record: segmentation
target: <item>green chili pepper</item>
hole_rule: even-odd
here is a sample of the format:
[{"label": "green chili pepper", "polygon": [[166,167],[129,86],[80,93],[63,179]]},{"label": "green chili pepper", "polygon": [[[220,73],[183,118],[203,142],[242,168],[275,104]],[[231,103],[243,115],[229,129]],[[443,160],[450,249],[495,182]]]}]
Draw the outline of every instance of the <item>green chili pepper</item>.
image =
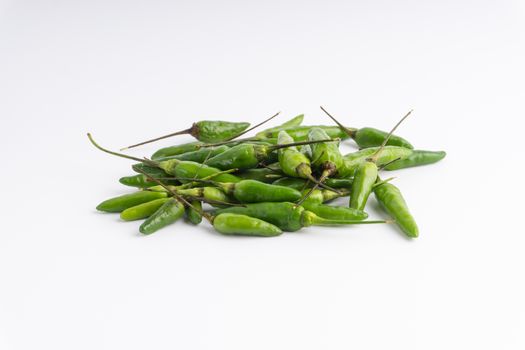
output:
[{"label": "green chili pepper", "polygon": [[351,194],[349,204],[350,208],[360,210],[364,210],[366,203],[376,181],[378,174],[378,167],[374,162],[366,161],[360,164],[356,170],[354,178],[352,185]]},{"label": "green chili pepper", "polygon": [[134,206],[126,209],[120,213],[121,220],[130,221],[137,220],[146,218],[150,216],[154,213],[165,203],[170,199],[168,198],[160,198],[151,201]]},{"label": "green chili pepper", "polygon": [[193,142],[189,143],[183,144],[162,148],[158,150],[150,157],[154,160],[173,156],[181,154],[198,150],[200,145],[205,144],[201,142]]},{"label": "green chili pepper", "polygon": [[317,143],[322,142],[328,144],[333,140],[327,137],[321,140],[315,140],[269,146],[261,144],[245,143],[229,148],[228,150],[208,160],[206,163],[209,166],[224,170],[235,168],[238,169],[248,169],[256,167],[261,163],[268,163],[276,159],[272,158],[272,153],[277,150],[284,148],[292,147],[296,145],[308,143]]},{"label": "green chili pepper", "polygon": [[377,179],[378,175],[377,159],[384,150],[385,146],[388,142],[393,133],[402,122],[410,115],[412,111],[409,111],[394,127],[383,141],[381,147],[370,157],[365,160],[365,162],[359,164],[356,170],[352,185],[349,206],[352,208],[360,210],[364,210],[367,201],[369,196],[372,191]]},{"label": "green chili pepper", "polygon": [[216,183],[215,185],[222,189],[226,194],[231,195],[237,200],[242,203],[269,202],[294,201],[298,200],[301,196],[300,192],[294,189],[286,187],[268,184],[253,180],[243,180],[237,183]]},{"label": "green chili pepper", "polygon": [[322,218],[334,220],[354,220],[359,221],[364,220],[368,218],[368,214],[363,211],[351,208],[339,206],[333,206],[322,204],[303,203],[303,207],[308,210],[314,213]]},{"label": "green chili pepper", "polygon": [[297,231],[303,227],[312,226],[331,226],[336,225],[386,223],[386,221],[371,221],[349,220],[343,220],[325,219],[308,210],[301,206],[298,206],[293,203],[287,202],[281,202],[277,203],[259,203],[247,204],[242,207],[233,207],[217,210],[216,214],[231,213],[246,215],[260,219],[270,223],[285,231]]},{"label": "green chili pepper", "polygon": [[235,137],[248,128],[251,124],[244,122],[211,121],[208,120],[200,121],[194,123],[190,128],[159,137],[132,145],[122,149],[128,149],[177,135],[188,134],[200,141],[208,143],[224,141]]},{"label": "green chili pepper", "polygon": [[121,212],[127,209],[143,203],[149,202],[156,199],[168,197],[166,193],[162,193],[145,191],[137,192],[116,197],[106,200],[99,204],[96,208],[97,210],[107,212]]},{"label": "green chili pepper", "polygon": [[[127,186],[142,188],[147,188],[155,185],[155,182],[150,181],[147,177],[142,174],[136,174],[138,175],[124,177],[120,178],[119,182]],[[137,165],[153,176],[157,178],[165,178],[170,176],[161,169],[149,166],[142,164]],[[168,181],[169,184],[173,184],[177,181]]]},{"label": "green chili pepper", "polygon": [[248,216],[231,213],[223,213],[215,217],[213,221],[213,225],[216,230],[222,234],[231,235],[259,236],[270,237],[277,236],[283,233],[281,229],[269,223],[259,219]]},{"label": "green chili pepper", "polygon": [[155,232],[158,230],[175,222],[182,217],[184,211],[184,207],[182,203],[175,199],[171,198],[166,202],[141,225],[139,229],[140,232],[147,235]]},{"label": "green chili pepper", "polygon": [[413,146],[406,140],[401,137],[389,134],[389,133],[373,128],[367,127],[358,129],[345,127],[321,106],[320,108],[339,126],[342,131],[346,132],[348,136],[352,138],[360,148],[366,148],[379,146],[386,142],[387,145],[403,147],[413,149]]},{"label": "green chili pepper", "polygon": [[202,209],[202,205],[201,201],[197,200],[194,200],[190,202],[191,206],[186,207],[186,215],[188,219],[192,224],[197,225],[201,223],[202,219],[202,214],[201,216]]},{"label": "green chili pepper", "polygon": [[[378,151],[380,147],[372,147],[348,154],[343,157],[343,165],[338,174],[338,176],[345,177],[353,176],[353,175],[360,164],[365,162],[367,158],[368,158]],[[383,166],[392,162],[396,163],[400,160],[408,158],[414,151],[407,148],[395,146],[385,146],[379,154],[377,158],[377,166]]]},{"label": "green chili pepper", "polygon": [[303,122],[304,116],[304,114],[301,114],[297,116],[278,126],[270,128],[264,130],[257,134],[265,134],[269,133],[278,132],[282,130],[287,128],[291,128],[299,126]]},{"label": "green chili pepper", "polygon": [[336,126],[325,126],[320,125],[316,126],[305,126],[291,127],[273,131],[269,132],[263,132],[256,134],[256,138],[263,140],[277,138],[278,134],[281,130],[285,130],[295,141],[303,141],[308,139],[308,135],[311,129],[314,128],[322,129],[328,137],[326,138],[332,138],[345,139],[349,138],[348,134]]},{"label": "green chili pepper", "polygon": [[419,231],[416,223],[413,217],[410,213],[407,205],[399,189],[395,186],[389,183],[384,183],[374,188],[374,193],[376,198],[381,205],[395,221],[396,223],[407,236],[413,238],[418,237]]},{"label": "green chili pepper", "polygon": [[188,152],[173,156],[156,159],[158,161],[163,161],[171,159],[176,159],[186,161],[191,161],[195,162],[202,163],[213,157],[226,151],[230,148],[225,145],[214,147],[201,148],[195,151]]},{"label": "green chili pepper", "polygon": [[274,182],[276,178],[281,178],[283,174],[278,171],[272,169],[266,168],[256,168],[252,169],[247,169],[235,174],[235,175],[244,180],[248,179],[268,183]]},{"label": "green chili pepper", "polygon": [[405,168],[418,166],[432,164],[438,162],[446,156],[446,152],[442,151],[434,151],[418,150],[414,150],[411,155],[403,159],[394,162],[390,164],[385,167],[386,170],[396,170]]}]

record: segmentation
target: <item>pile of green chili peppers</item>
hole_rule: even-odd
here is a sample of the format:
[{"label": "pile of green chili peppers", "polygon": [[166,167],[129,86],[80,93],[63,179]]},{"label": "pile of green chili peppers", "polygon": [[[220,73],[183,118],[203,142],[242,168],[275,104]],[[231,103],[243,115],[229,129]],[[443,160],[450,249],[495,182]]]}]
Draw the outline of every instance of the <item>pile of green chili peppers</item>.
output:
[{"label": "pile of green chili peppers", "polygon": [[[388,179],[383,179],[380,172],[396,170],[435,163],[444,158],[447,153],[440,151],[416,150],[406,139],[392,134],[399,124],[389,133],[371,127],[355,128],[344,126],[323,109],[338,125],[302,125],[304,115],[299,115],[278,126],[258,132],[252,137],[238,138],[248,131],[249,124],[223,121],[199,121],[189,129],[131,146],[132,147],[174,135],[191,134],[197,141],[159,149],[149,158],[138,158],[105,149],[97,144],[89,133],[88,136],[93,145],[104,152],[134,161],[132,168],[136,174],[120,178],[120,184],[135,188],[134,192],[106,200],[97,206],[98,211],[118,213],[123,221],[143,220],[139,229],[142,234],[149,235],[183,218],[192,225],[198,225],[205,219],[221,234],[271,237],[280,235],[284,231],[293,232],[312,225],[329,226],[393,223],[408,237],[418,237],[419,229],[399,189]],[[371,193],[391,219],[387,220],[370,220],[365,210]],[[348,139],[355,143],[359,150],[345,155],[340,152],[339,145]],[[329,205],[329,201],[346,196],[350,197],[347,206]]]}]

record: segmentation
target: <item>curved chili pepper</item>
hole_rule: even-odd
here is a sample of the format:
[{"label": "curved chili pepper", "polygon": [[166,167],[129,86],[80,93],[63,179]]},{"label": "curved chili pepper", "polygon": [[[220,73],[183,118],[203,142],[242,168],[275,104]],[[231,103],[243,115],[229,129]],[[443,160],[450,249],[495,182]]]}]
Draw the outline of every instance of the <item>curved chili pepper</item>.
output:
[{"label": "curved chili pepper", "polygon": [[321,106],[320,108],[339,126],[341,130],[345,132],[348,136],[352,138],[360,148],[366,148],[379,146],[386,142],[385,145],[398,146],[413,149],[413,146],[406,140],[401,137],[394,135],[388,133],[374,128],[366,127],[358,129],[345,127]]},{"label": "curved chili pepper", "polygon": [[385,170],[395,170],[424,165],[432,164],[438,162],[446,156],[446,152],[442,151],[434,151],[418,150],[414,150],[411,155],[403,159],[393,162],[385,167]]},{"label": "curved chili pepper", "polygon": [[179,201],[173,198],[171,198],[165,203],[154,213],[145,221],[141,225],[139,229],[140,232],[146,235],[152,234],[160,229],[169,225],[175,222],[181,218],[184,213],[184,205]]},{"label": "curved chili pepper", "polygon": [[291,128],[299,126],[303,122],[304,116],[304,114],[301,114],[285,122],[278,126],[266,129],[258,133],[259,134],[257,135],[262,134],[260,135],[269,133],[278,132],[284,129]]},{"label": "curved chili pepper", "polygon": [[255,168],[253,169],[247,169],[234,174],[244,180],[251,179],[249,180],[254,180],[267,183],[271,183],[275,181],[276,178],[282,178],[283,174],[279,171],[268,168]]},{"label": "curved chili pepper", "polygon": [[391,183],[384,183],[374,188],[374,193],[376,198],[381,205],[394,220],[401,229],[408,237],[415,238],[419,236],[419,229],[413,217],[410,212],[406,203],[399,189]]}]

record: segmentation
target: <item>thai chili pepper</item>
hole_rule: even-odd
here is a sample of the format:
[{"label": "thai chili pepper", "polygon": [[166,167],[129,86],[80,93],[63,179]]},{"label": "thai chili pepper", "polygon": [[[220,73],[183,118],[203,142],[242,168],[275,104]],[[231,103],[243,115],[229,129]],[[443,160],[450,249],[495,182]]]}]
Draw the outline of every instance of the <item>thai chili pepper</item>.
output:
[{"label": "thai chili pepper", "polygon": [[151,201],[134,206],[130,208],[126,209],[120,213],[120,217],[122,220],[129,221],[137,220],[147,218],[158,210],[163,204],[169,200],[169,198],[160,198]]},{"label": "thai chili pepper", "polygon": [[364,224],[387,223],[387,221],[370,221],[348,220],[339,220],[322,218],[314,213],[302,207],[289,202],[280,202],[278,203],[259,203],[247,204],[241,207],[233,207],[217,210],[216,213],[222,215],[225,213],[233,213],[245,215],[261,219],[274,225],[285,231],[297,231],[303,227],[312,226],[328,226],[339,225]]},{"label": "thai chili pepper", "polygon": [[186,207],[186,215],[188,219],[188,221],[195,225],[197,225],[201,223],[202,219],[202,214],[201,216],[202,208],[202,202],[198,200],[194,200],[190,202],[191,206]]},{"label": "thai chili pepper", "polygon": [[[142,188],[147,188],[155,185],[155,182],[150,181],[149,179],[142,174],[138,174],[136,175],[123,177],[119,179],[119,182],[127,186]],[[157,178],[164,178],[170,176],[161,169],[141,164],[142,168]],[[175,184],[177,182],[172,180],[167,183],[171,184]]]},{"label": "thai chili pepper", "polygon": [[418,150],[414,150],[411,155],[403,159],[398,160],[386,166],[384,170],[395,170],[424,165],[432,164],[438,162],[446,156],[446,152],[442,151],[434,151]]},{"label": "thai chili pepper", "polygon": [[384,140],[381,146],[371,157],[367,158],[365,162],[359,164],[359,165],[355,171],[354,179],[352,184],[351,193],[349,204],[350,208],[361,210],[364,210],[367,201],[369,196],[372,191],[378,176],[378,171],[377,160],[380,154],[383,150],[390,137],[400,124],[411,114],[412,110],[411,110],[397,123]]},{"label": "thai chili pepper", "polygon": [[418,227],[413,217],[410,212],[406,203],[399,189],[391,183],[384,183],[374,188],[374,193],[376,198],[381,205],[394,220],[396,223],[407,236],[413,238],[418,237],[419,233]]},{"label": "thai chili pepper", "polygon": [[222,234],[231,235],[257,236],[270,237],[281,235],[283,231],[278,227],[265,221],[250,216],[232,213],[222,213],[213,218],[213,225],[216,230]]},{"label": "thai chili pepper", "polygon": [[171,198],[165,203],[154,213],[145,221],[141,225],[139,229],[140,232],[147,235],[151,234],[162,228],[167,226],[175,222],[183,216],[184,212],[184,206],[181,202],[173,198]]},{"label": "thai chili pepper", "polygon": [[347,139],[349,136],[347,133],[336,126],[327,126],[320,125],[316,126],[304,126],[292,127],[274,131],[268,132],[264,132],[256,134],[256,138],[260,140],[264,140],[276,138],[278,137],[278,133],[282,130],[284,130],[296,141],[303,141],[308,139],[308,134],[312,128],[318,128],[323,130],[329,138]]},{"label": "thai chili pepper", "polygon": [[205,148],[201,148],[195,151],[188,152],[177,155],[156,159],[158,161],[163,161],[171,159],[175,159],[187,161],[191,161],[195,162],[202,163],[211,158],[228,150],[230,148],[225,145],[221,146]]},{"label": "thai chili pepper", "polygon": [[280,178],[284,175],[278,171],[267,168],[255,168],[253,169],[247,169],[234,174],[242,179],[246,180],[247,179],[254,180],[267,183],[271,183],[275,181],[276,178]]},{"label": "thai chili pepper", "polygon": [[367,127],[358,129],[352,128],[348,128],[343,125],[338,121],[331,115],[321,106],[320,108],[340,127],[342,131],[346,132],[349,137],[353,139],[360,148],[366,148],[379,146],[388,138],[386,145],[396,146],[408,148],[413,150],[413,147],[408,141],[401,137],[393,135],[390,135],[386,132],[373,128]]},{"label": "thai chili pepper", "polygon": [[151,157],[154,160],[173,156],[181,154],[198,150],[200,145],[205,144],[201,142],[192,142],[188,143],[162,148],[156,151]]},{"label": "thai chili pepper", "polygon": [[206,165],[224,170],[234,168],[241,169],[248,169],[256,167],[258,164],[266,162],[267,163],[272,162],[275,158],[272,159],[272,153],[277,150],[284,148],[292,147],[300,144],[325,142],[329,143],[334,140],[327,138],[320,140],[298,142],[284,145],[279,145],[269,146],[261,144],[245,143],[232,147],[222,153],[217,155],[206,162]]},{"label": "thai chili pepper", "polygon": [[276,117],[280,112],[276,113],[276,114],[255,126],[247,130],[251,123],[241,122],[213,121],[201,121],[194,123],[190,128],[142,142],[121,149],[121,151],[127,149],[139,146],[174,136],[184,134],[189,134],[197,139],[197,140],[208,143],[227,141],[236,138]]},{"label": "thai chili pepper", "polygon": [[213,142],[219,142],[234,137],[249,127],[251,123],[241,122],[213,121],[205,120],[193,123],[193,124],[190,128],[142,142],[123,148],[122,150],[133,148],[139,146],[177,135],[188,134],[200,141],[208,143]]},{"label": "thai chili pepper", "polygon": [[[379,147],[372,147],[348,154],[343,157],[343,165],[338,174],[338,176],[345,177],[352,176],[359,165],[365,162],[367,158],[368,158],[378,151]],[[385,146],[379,154],[377,158],[377,166],[383,166],[394,161],[395,163],[408,157],[413,153],[413,150],[407,148],[395,146]]]},{"label": "thai chili pepper", "polygon": [[[200,212],[202,216],[208,220],[218,232],[223,234],[234,235],[263,236],[275,236],[281,234],[282,232],[279,228],[265,221],[250,216],[226,213],[217,215],[214,216],[204,212],[187,201],[160,181],[158,179],[151,178],[171,194],[186,205]],[[142,171],[137,168],[138,173]],[[142,173],[147,176],[148,174],[144,172]]]},{"label": "thai chili pepper", "polygon": [[99,204],[96,208],[97,210],[107,212],[121,212],[129,208],[133,207],[137,205],[161,198],[166,198],[168,194],[162,193],[145,191],[137,192],[116,197],[106,200]]},{"label": "thai chili pepper", "polygon": [[299,115],[285,122],[278,126],[270,128],[264,130],[257,134],[262,134],[274,132],[278,132],[281,130],[288,128],[296,127],[300,125],[303,121],[304,117],[304,113]]},{"label": "thai chili pepper", "polygon": [[194,180],[197,182],[209,183],[221,189],[225,194],[233,196],[238,201],[242,203],[269,202],[292,201],[296,201],[301,197],[301,193],[294,189],[282,186],[278,186],[253,180],[243,180],[237,183],[221,183],[213,181],[201,180]]},{"label": "thai chili pepper", "polygon": [[[209,166],[189,161],[181,161],[176,159],[172,159],[158,162],[147,159],[142,159],[124,154],[123,154],[106,149],[97,144],[89,133],[87,135],[92,144],[101,151],[120,157],[140,162],[152,167],[156,167],[162,169],[168,174],[180,178],[191,178],[202,179],[217,174],[217,175],[214,179],[218,182],[237,182],[241,180],[238,177]],[[187,182],[192,180],[186,180]]]},{"label": "thai chili pepper", "polygon": [[332,191],[324,190],[314,190],[308,198],[301,205],[306,209],[323,218],[338,220],[364,220],[369,216],[363,211],[346,207],[325,205],[323,203],[341,196],[339,194]]}]

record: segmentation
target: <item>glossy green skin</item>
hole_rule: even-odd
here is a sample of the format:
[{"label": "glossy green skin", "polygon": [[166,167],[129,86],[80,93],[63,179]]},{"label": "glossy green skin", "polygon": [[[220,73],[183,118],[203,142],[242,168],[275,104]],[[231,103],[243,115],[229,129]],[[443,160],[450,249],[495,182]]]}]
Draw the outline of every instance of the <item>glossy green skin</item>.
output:
[{"label": "glossy green skin", "polygon": [[304,208],[314,213],[322,218],[336,220],[358,220],[356,221],[364,220],[368,218],[368,214],[363,211],[347,207],[337,206],[333,206],[322,204],[314,204],[309,202],[302,204]]},{"label": "glossy green skin", "polygon": [[[201,179],[209,177],[220,172],[222,170],[198,163],[189,161],[181,161],[174,159],[166,161],[160,162],[159,166],[169,174],[179,178],[190,178]],[[213,177],[213,181],[220,182],[230,182],[235,183],[240,181],[241,179],[231,174],[221,174]],[[192,182],[187,180],[181,180],[182,183]]]},{"label": "glossy green skin", "polygon": [[235,199],[242,203],[272,202],[295,201],[301,199],[301,193],[294,189],[282,186],[279,186],[268,184],[253,180],[244,180],[234,184],[232,193]]},{"label": "glossy green skin", "polygon": [[163,198],[167,198],[167,193],[157,192],[142,191],[115,197],[104,201],[95,208],[100,211],[109,212],[114,212],[116,213],[121,212],[127,209],[143,203],[149,202],[156,199]]},{"label": "glossy green skin", "polygon": [[169,200],[169,198],[160,198],[149,202],[143,203],[133,207],[127,209],[121,212],[120,217],[122,220],[129,221],[137,220],[146,218],[150,216],[156,212],[161,206]]},{"label": "glossy green skin", "polygon": [[196,122],[192,128],[196,128],[196,130],[192,131],[192,135],[200,141],[207,143],[215,143],[228,140],[235,137],[240,133],[247,129],[250,125],[250,123],[242,122],[211,121],[210,121],[200,121]]},{"label": "glossy green skin", "polygon": [[283,231],[278,227],[262,220],[245,215],[230,213],[224,213],[216,216],[213,221],[213,225],[216,230],[222,234],[231,235],[255,236],[270,237],[281,235]]},{"label": "glossy green skin", "polygon": [[304,208],[288,202],[284,202],[272,203],[265,202],[261,203],[246,204],[245,206],[231,207],[217,210],[216,213],[220,214],[223,213],[233,213],[246,215],[260,219],[270,223],[278,227],[283,230],[292,232],[300,230],[303,226],[301,223],[301,219]]},{"label": "glossy green skin", "polygon": [[389,183],[385,183],[374,188],[374,193],[376,198],[381,205],[396,222],[396,223],[407,236],[413,238],[418,237],[419,233],[418,227],[413,217],[410,213],[407,205],[399,189],[395,186]]},{"label": "glossy green skin", "polygon": [[378,173],[378,169],[376,164],[372,162],[367,161],[361,164],[360,164],[355,173],[354,179],[352,185],[349,206],[351,208],[363,211],[365,207],[370,194],[377,179]]},{"label": "glossy green skin", "polygon": [[201,142],[192,142],[190,143],[176,145],[168,147],[162,148],[156,151],[151,157],[154,161],[162,158],[169,157],[181,154],[198,150],[200,145],[204,144]]},{"label": "glossy green skin", "polygon": [[[363,148],[376,147],[382,145],[389,133],[374,128],[366,127],[357,130],[353,136],[354,140],[359,147],[359,148]],[[403,147],[410,149],[413,149],[413,147],[408,141],[401,137],[394,135],[392,135],[387,142],[387,145]]]},{"label": "glossy green skin", "polygon": [[[353,176],[359,165],[365,162],[367,158],[371,157],[380,147],[374,147],[365,149],[345,155],[343,158],[343,165],[336,176],[344,178]],[[413,152],[413,150],[407,148],[395,146],[385,146],[378,156],[376,163],[379,166],[389,163],[397,159],[403,160],[409,157]]]},{"label": "glossy green skin", "polygon": [[140,232],[146,235],[152,234],[160,229],[169,225],[177,221],[183,216],[184,212],[184,206],[178,201],[174,199],[171,199],[166,202],[154,213],[145,221],[141,225],[139,229]]},{"label": "glossy green skin", "polygon": [[246,169],[255,168],[260,162],[256,149],[259,148],[252,144],[244,143],[230,148],[226,151],[211,158],[206,163],[207,165],[213,167],[223,170],[234,169]]},{"label": "glossy green skin", "polygon": [[160,161],[171,159],[175,159],[187,161],[191,161],[201,163],[212,158],[217,155],[229,150],[229,146],[221,145],[222,146],[211,147],[207,147],[194,151],[188,152],[181,154],[163,158],[158,159],[156,160]]},{"label": "glossy green skin", "polygon": [[202,208],[202,204],[199,200],[195,200],[190,203],[193,206],[188,206],[186,209],[186,215],[188,219],[188,221],[195,225],[201,224],[202,220],[202,214],[201,216]]},{"label": "glossy green skin", "polygon": [[[311,177],[312,171],[310,165],[310,161],[307,156],[299,151],[294,145],[290,147],[284,148],[278,150],[278,158],[281,169],[287,175],[293,177],[307,178]],[[281,145],[289,144],[294,142],[294,139],[285,131],[283,130],[278,133],[278,144]]]},{"label": "glossy green skin", "polygon": [[438,162],[446,156],[446,152],[442,151],[434,151],[418,150],[414,150],[412,154],[406,158],[402,160],[397,161],[385,167],[386,170],[395,170],[424,165],[432,164]]},{"label": "glossy green skin", "polygon": [[[295,127],[281,129],[286,131],[295,141],[304,141],[308,139],[308,134],[312,128],[319,128],[323,130],[329,136],[324,138],[335,138],[346,139],[350,136],[345,132],[341,130],[338,126],[299,126]],[[262,139],[277,138],[280,130],[271,132],[257,134],[256,137]]]},{"label": "glossy green skin", "polygon": [[[337,142],[324,142],[309,145],[312,151],[312,166],[322,172],[331,171],[328,175],[335,174],[339,168],[341,168],[343,164],[343,157],[340,152]],[[325,131],[319,128],[312,128],[308,135],[308,140],[313,141],[327,139],[328,137]]]},{"label": "glossy green skin", "polygon": [[258,133],[259,134],[263,135],[267,133],[279,132],[280,131],[287,128],[297,127],[298,126],[302,123],[304,118],[304,114],[301,114],[297,116],[278,126],[266,129]]},{"label": "glossy green skin", "polygon": [[242,179],[249,179],[267,183],[271,183],[275,181],[274,175],[279,175],[281,176],[280,172],[277,172],[271,169],[265,168],[257,168],[253,169],[247,169],[241,172],[234,174]]}]

